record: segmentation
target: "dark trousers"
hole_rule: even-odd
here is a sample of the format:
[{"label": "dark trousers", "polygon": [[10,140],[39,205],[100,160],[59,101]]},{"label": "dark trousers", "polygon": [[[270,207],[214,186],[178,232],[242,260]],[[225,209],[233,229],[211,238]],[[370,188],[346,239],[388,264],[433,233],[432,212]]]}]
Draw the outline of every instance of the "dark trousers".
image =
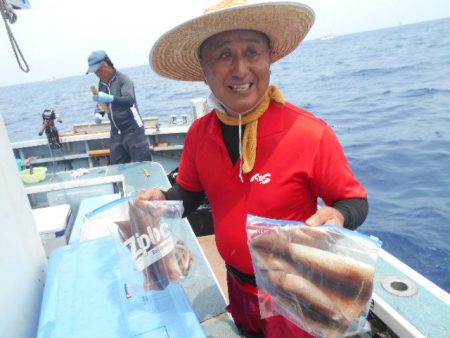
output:
[{"label": "dark trousers", "polygon": [[110,147],[111,149],[110,164],[117,164],[133,162],[150,161],[152,160],[151,154],[149,148],[149,142],[146,136],[144,127],[132,129],[121,132],[120,134],[115,131],[111,131]]},{"label": "dark trousers", "polygon": [[266,318],[261,318],[258,296],[258,290],[256,286],[251,284],[240,281],[228,269],[227,274],[227,282],[229,298],[229,304],[226,311],[230,312],[237,327],[244,336],[250,338],[314,338],[314,336],[305,331],[295,324],[287,319],[279,315]]}]

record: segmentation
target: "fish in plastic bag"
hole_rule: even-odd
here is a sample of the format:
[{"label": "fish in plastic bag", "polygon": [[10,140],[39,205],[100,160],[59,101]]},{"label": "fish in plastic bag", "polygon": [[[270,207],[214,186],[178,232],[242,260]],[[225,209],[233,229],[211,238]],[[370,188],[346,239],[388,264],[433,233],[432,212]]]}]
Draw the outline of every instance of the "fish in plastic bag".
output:
[{"label": "fish in plastic bag", "polygon": [[168,284],[176,282],[187,276],[192,263],[192,257],[183,240],[174,238],[170,226],[170,220],[176,217],[181,218],[182,211],[178,204],[174,204],[173,201],[147,201],[135,200],[129,202],[129,212],[130,220],[116,222],[119,228],[119,234],[124,243],[131,251],[135,260],[137,269],[144,272],[144,290],[163,290]]},{"label": "fish in plastic bag", "polygon": [[181,201],[144,201],[136,199],[136,196],[129,196],[111,202],[93,211],[85,216],[83,229],[80,237],[82,241],[110,235],[118,236],[129,250],[134,260],[136,269],[144,273],[144,290],[163,290],[171,283],[176,283],[187,276],[193,263],[193,257],[186,243],[184,228],[182,221],[183,206]]},{"label": "fish in plastic bag", "polygon": [[259,293],[260,312],[263,318],[279,314],[284,316],[308,332],[324,337],[336,337],[354,335],[368,330],[368,324],[366,318],[372,293],[377,255],[381,242],[359,233],[336,226],[310,227],[300,222],[276,220],[247,215],[247,232]]}]

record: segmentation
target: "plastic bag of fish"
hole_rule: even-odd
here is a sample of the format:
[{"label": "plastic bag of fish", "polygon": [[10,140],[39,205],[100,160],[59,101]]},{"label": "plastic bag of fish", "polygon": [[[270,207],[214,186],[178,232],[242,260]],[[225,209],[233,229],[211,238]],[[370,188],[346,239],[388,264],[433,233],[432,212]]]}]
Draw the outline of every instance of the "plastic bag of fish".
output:
[{"label": "plastic bag of fish", "polygon": [[186,277],[190,271],[193,261],[193,257],[187,245],[186,226],[182,221],[183,206],[181,201],[142,201],[133,196],[119,199],[109,203],[93,211],[85,216],[81,233],[80,240],[87,240],[110,235],[115,235],[120,238],[131,254],[137,270],[142,272],[144,276],[144,283],[143,287],[145,291],[154,290],[163,290],[171,283],[175,283]]},{"label": "plastic bag of fish", "polygon": [[269,219],[248,215],[246,227],[256,278],[261,316],[265,318],[276,315],[282,315],[308,332],[323,337],[342,337],[360,334],[370,329],[367,318],[373,286],[377,256],[381,242],[377,239],[333,225],[311,227],[299,222]]}]

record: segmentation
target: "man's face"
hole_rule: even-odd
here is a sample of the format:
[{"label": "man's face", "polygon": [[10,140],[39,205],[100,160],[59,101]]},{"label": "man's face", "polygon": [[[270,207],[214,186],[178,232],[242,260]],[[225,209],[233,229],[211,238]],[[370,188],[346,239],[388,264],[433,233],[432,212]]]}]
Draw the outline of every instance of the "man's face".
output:
[{"label": "man's face", "polygon": [[240,113],[248,113],[259,103],[268,89],[270,78],[271,51],[269,47],[269,42],[266,36],[259,32],[248,30],[233,30],[215,35],[205,41],[200,49],[200,62],[207,82],[210,88],[219,101],[224,105],[231,116],[236,116]]},{"label": "man's face", "polygon": [[100,80],[104,82],[109,82],[111,78],[111,73],[109,67],[106,62],[102,61],[100,68],[95,72],[95,73]]}]

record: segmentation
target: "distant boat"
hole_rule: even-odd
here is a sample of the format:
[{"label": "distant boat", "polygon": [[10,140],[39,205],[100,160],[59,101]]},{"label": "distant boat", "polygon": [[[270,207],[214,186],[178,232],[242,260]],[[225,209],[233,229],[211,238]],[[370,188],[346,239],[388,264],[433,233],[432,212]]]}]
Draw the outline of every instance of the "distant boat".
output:
[{"label": "distant boat", "polygon": [[330,33],[331,34],[329,34],[319,37],[319,40],[327,40],[334,39],[335,37],[335,35],[334,35]]}]

